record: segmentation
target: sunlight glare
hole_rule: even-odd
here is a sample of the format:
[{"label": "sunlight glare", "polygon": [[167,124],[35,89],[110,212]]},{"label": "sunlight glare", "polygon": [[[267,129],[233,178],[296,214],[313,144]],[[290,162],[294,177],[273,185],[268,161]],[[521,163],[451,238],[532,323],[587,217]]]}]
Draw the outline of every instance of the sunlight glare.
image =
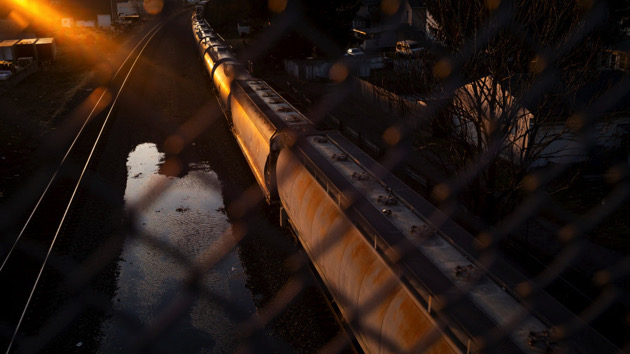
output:
[{"label": "sunlight glare", "polygon": [[14,10],[9,13],[8,18],[14,22],[18,28],[19,32],[25,29],[29,25],[29,21],[21,14],[18,12]]},{"label": "sunlight glare", "polygon": [[53,8],[45,4],[40,0],[8,0],[10,4],[15,5],[15,10],[12,11],[13,16],[21,15],[23,17],[30,18],[32,22],[44,25],[50,29],[61,23],[62,16]]},{"label": "sunlight glare", "polygon": [[162,0],[144,0],[143,5],[148,14],[155,15],[159,14],[162,10],[164,6],[164,1]]}]

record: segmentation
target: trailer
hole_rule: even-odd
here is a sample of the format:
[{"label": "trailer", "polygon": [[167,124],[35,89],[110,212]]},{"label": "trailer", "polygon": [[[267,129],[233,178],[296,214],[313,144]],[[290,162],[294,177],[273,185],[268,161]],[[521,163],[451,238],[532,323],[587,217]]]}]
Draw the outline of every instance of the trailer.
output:
[{"label": "trailer", "polygon": [[111,24],[111,15],[107,14],[98,14],[97,17],[98,28],[111,29],[112,25]]},{"label": "trailer", "polygon": [[144,9],[141,2],[133,1],[129,1],[125,2],[121,2],[117,3],[117,13],[119,18],[123,17],[136,16],[144,15],[143,14]]},{"label": "trailer", "polygon": [[0,61],[5,61],[12,62],[14,63],[16,59],[15,50],[15,44],[19,42],[21,40],[13,39],[12,40],[8,40],[0,41]]},{"label": "trailer", "polygon": [[61,26],[64,28],[71,28],[73,27],[75,22],[73,18],[62,18],[61,22]]},{"label": "trailer", "polygon": [[39,40],[36,38],[31,39],[23,39],[16,43],[14,47],[15,49],[15,59],[23,58],[27,58],[29,57],[34,59],[32,60],[37,60],[37,52],[35,44]]},{"label": "trailer", "polygon": [[39,38],[35,45],[37,51],[37,55],[39,62],[44,63],[49,63],[53,62],[56,58],[57,52],[55,39],[50,37],[48,38]]}]

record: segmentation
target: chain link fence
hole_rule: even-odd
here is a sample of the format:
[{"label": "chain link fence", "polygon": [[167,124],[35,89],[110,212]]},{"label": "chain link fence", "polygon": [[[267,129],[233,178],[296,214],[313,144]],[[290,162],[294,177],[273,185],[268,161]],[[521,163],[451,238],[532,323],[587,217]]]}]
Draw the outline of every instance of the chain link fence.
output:
[{"label": "chain link fence", "polygon": [[[155,344],[172,333],[184,349],[187,335],[178,330],[181,319],[203,302],[204,309],[193,316],[214,317],[226,312],[235,321],[228,328],[206,327],[206,331],[231,338],[208,351],[501,351],[612,352],[629,350],[628,223],[630,118],[627,106],[630,82],[625,70],[599,70],[595,36],[611,17],[610,4],[595,1],[575,4],[577,18],[561,18],[562,12],[551,3],[530,5],[518,1],[477,1],[449,9],[456,2],[428,3],[387,0],[373,5],[393,31],[419,12],[425,22],[418,30],[434,37],[408,75],[424,80],[413,92],[383,84],[387,77],[400,77],[405,65],[374,68],[370,77],[352,76],[353,68],[383,54],[339,57],[339,48],[321,29],[305,21],[304,9],[295,2],[269,1],[268,6],[276,14],[269,26],[248,38],[218,32],[257,79],[263,80],[307,117],[319,130],[296,131],[282,147],[272,147],[283,160],[281,151],[307,155],[309,144],[335,142],[332,166],[350,160],[361,169],[355,169],[347,191],[335,183],[335,172],[318,171],[317,157],[298,159],[348,222],[332,221],[318,237],[329,241],[304,245],[307,233],[299,212],[287,210],[282,191],[267,204],[253,178],[218,182],[216,177],[197,177],[204,168],[187,164],[193,144],[212,150],[212,142],[198,140],[217,127],[234,130],[235,102],[230,105],[210,96],[194,115],[180,121],[165,119],[160,128],[167,138],[160,148],[159,173],[170,177],[138,185],[139,194],[126,204],[110,196],[120,194],[120,186],[110,184],[111,174],[125,174],[134,168],[110,164],[94,169],[84,184],[91,192],[80,192],[73,205],[84,213],[70,211],[69,221],[56,231],[75,235],[48,250],[42,238],[26,238],[13,244],[49,170],[35,177],[3,205],[3,255],[15,248],[48,269],[38,287],[60,292],[51,297],[61,305],[47,306],[47,293],[30,292],[34,307],[50,312],[43,315],[25,309],[21,332],[15,331],[15,320],[5,316],[0,330],[11,350],[35,352],[72,342],[78,352],[83,344],[67,331],[103,332],[102,322],[111,336],[127,331],[137,334],[124,346],[99,346],[97,339],[87,349],[91,351],[164,351]],[[126,290],[101,284],[126,276],[122,264],[133,258],[122,249],[140,244],[150,257],[170,259],[180,279],[156,306],[155,314],[142,318],[131,309],[111,304]],[[218,236],[192,250],[189,241],[166,237],[172,230],[160,223],[155,201],[177,189],[177,176],[195,176],[207,190],[216,190],[218,183],[234,187],[225,196],[227,205],[216,206],[226,220],[191,216],[186,205],[172,205],[171,214],[183,216],[177,228],[187,230],[192,225],[210,224]],[[348,233],[358,229],[362,242],[374,250],[370,255],[385,265],[388,279],[370,288],[369,297],[351,298],[347,292],[331,288],[330,271],[316,261],[339,255]],[[327,78],[306,81],[284,73],[273,49],[287,33],[296,33],[331,58]],[[230,271],[225,259],[251,257],[243,272],[265,267],[265,272],[285,272],[280,283],[246,277],[256,310],[246,309],[242,299],[224,291],[231,283],[215,275]],[[381,320],[381,328],[365,320],[388,310],[391,301],[401,291],[414,300],[431,325],[395,329],[398,319]],[[340,316],[341,331],[327,329],[320,339],[291,338],[290,329],[307,317],[328,317],[318,312],[325,308]],[[444,266],[426,250],[445,241],[467,261]],[[330,302],[289,320],[287,314],[323,300],[313,293],[311,272],[329,272],[317,282]],[[384,184],[377,204],[365,201],[372,191],[349,188],[368,179]],[[510,312],[487,304],[503,297],[493,297],[494,285],[516,302]],[[411,237],[398,239],[374,226],[381,216]],[[339,257],[340,268],[351,275],[366,269],[359,256],[349,263]],[[26,287],[19,274],[3,269],[4,287]],[[398,221],[396,213],[401,205],[423,223]],[[64,152],[71,139],[65,136],[50,148]],[[555,24],[536,11],[560,11]],[[68,124],[88,113],[84,107],[69,115]],[[277,180],[302,178],[278,169]],[[162,20],[189,19],[192,9]],[[477,13],[465,29],[460,14]],[[107,226],[94,225],[86,215],[109,221]],[[131,146],[119,146],[117,156],[127,156]],[[264,337],[270,331],[290,346]],[[390,51],[393,62],[409,60]],[[304,247],[290,247],[291,234]],[[96,157],[107,156],[104,146],[95,150]],[[299,340],[314,342],[311,347],[299,347]],[[135,169],[136,180],[149,172]],[[559,30],[553,38],[539,34]],[[223,177],[235,169],[223,167]],[[89,202],[97,194],[103,202]]]}]

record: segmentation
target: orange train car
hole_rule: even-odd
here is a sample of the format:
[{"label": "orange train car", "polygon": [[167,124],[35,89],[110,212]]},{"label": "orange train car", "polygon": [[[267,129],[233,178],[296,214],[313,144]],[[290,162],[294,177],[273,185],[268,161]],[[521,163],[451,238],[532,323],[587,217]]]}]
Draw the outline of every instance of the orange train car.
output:
[{"label": "orange train car", "polygon": [[580,335],[566,338],[554,336],[553,328],[577,317],[543,291],[537,293],[535,306],[520,298],[515,291],[516,285],[529,280],[498,255],[491,264],[480,263],[478,246],[474,238],[339,133],[317,131],[308,119],[291,105],[266,83],[249,75],[229,50],[214,38],[219,38],[196,10],[193,16],[193,30],[198,50],[228,116],[232,131],[268,203],[280,206],[284,221],[303,246],[364,352],[392,352],[426,351],[436,353],[465,352],[536,353],[560,349],[572,352],[616,352],[616,347],[587,325]]}]

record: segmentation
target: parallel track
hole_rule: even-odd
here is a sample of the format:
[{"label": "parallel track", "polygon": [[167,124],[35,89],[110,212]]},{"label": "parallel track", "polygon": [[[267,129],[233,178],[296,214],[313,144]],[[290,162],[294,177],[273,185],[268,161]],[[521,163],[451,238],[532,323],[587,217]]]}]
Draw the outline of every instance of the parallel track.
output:
[{"label": "parallel track", "polygon": [[0,284],[4,300],[0,309],[0,348],[5,348],[7,353],[15,349],[17,337],[45,268],[58,237],[62,237],[62,229],[71,210],[88,193],[79,193],[80,189],[84,188],[85,180],[97,156],[108,128],[108,124],[113,118],[117,102],[125,86],[144,50],[155,36],[166,24],[177,16],[188,11],[186,8],[175,12],[152,26],[131,51],[110,80],[109,90],[114,98],[101,112],[97,108],[105,98],[105,89],[100,95],[73,139],[35,204],[19,233],[6,253],[0,254]]}]

